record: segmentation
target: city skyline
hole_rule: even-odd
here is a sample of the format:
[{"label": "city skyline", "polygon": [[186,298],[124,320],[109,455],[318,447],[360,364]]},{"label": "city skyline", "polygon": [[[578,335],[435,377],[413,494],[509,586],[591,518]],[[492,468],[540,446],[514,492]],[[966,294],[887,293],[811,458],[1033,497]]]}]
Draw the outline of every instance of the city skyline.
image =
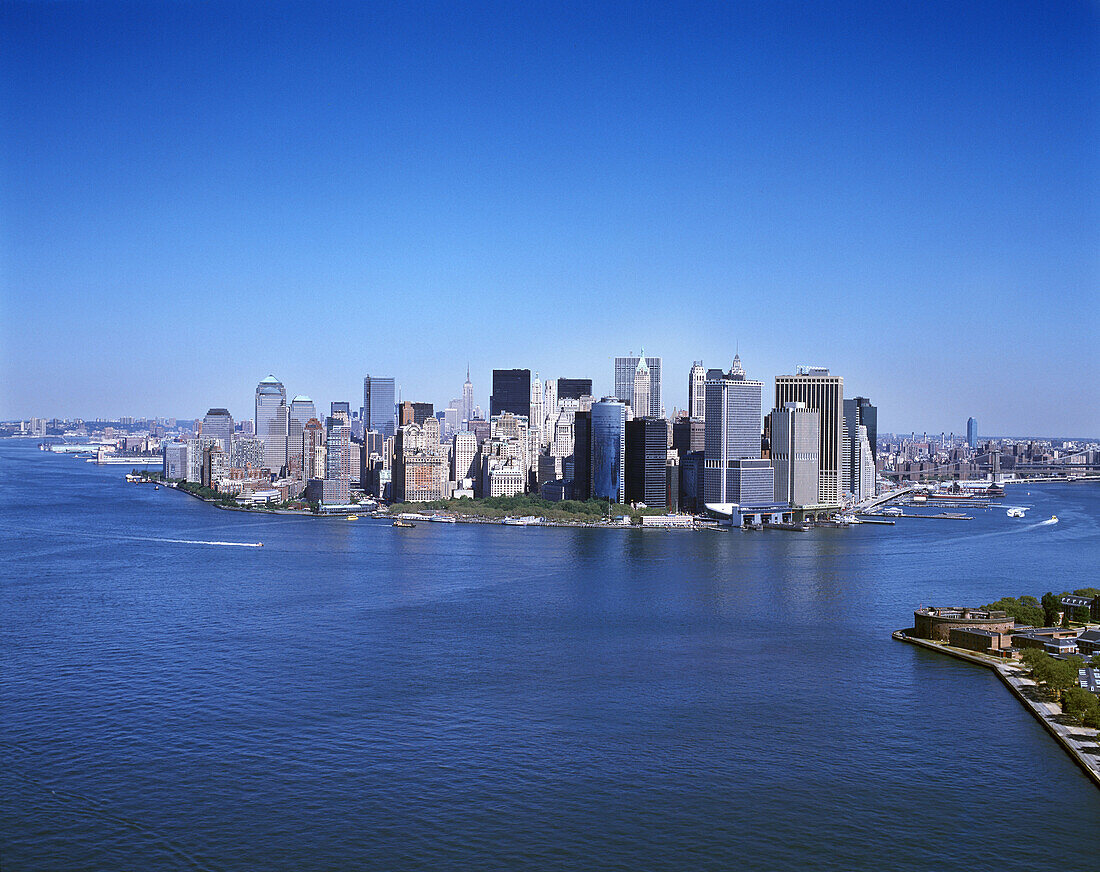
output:
[{"label": "city skyline", "polygon": [[1087,371],[1100,336],[1100,173],[1097,164],[1100,33],[1095,5],[1074,2],[1047,9],[997,3],[889,8],[868,4],[790,10],[735,4],[630,11],[442,9],[437,17],[341,4],[295,8],[277,21],[249,4],[183,4],[171,7],[11,3],[0,9],[5,201],[0,239],[0,417],[201,414],[215,405],[243,418],[257,374],[274,372],[293,393],[354,402],[366,372],[393,375],[406,398],[442,405],[460,395],[466,364],[483,405],[494,368],[522,367],[550,376],[592,377],[597,393],[612,394],[612,358],[644,349],[663,359],[665,408],[681,407],[691,361],[724,369],[737,351],[764,380],[802,364],[826,366],[882,408],[884,430],[961,432],[972,415],[987,433],[1100,433],[1096,404],[1066,402],[1069,377]]}]

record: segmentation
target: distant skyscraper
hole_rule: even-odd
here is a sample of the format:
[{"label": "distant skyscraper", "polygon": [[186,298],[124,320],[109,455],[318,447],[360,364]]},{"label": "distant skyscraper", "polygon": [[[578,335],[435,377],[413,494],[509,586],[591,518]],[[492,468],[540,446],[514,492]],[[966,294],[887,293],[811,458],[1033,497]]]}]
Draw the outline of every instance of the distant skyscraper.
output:
[{"label": "distant skyscraper", "polygon": [[557,388],[556,392],[558,401],[565,399],[578,399],[582,396],[588,395],[592,395],[592,380],[581,378],[557,378]]},{"label": "distant skyscraper", "polygon": [[324,503],[346,505],[350,499],[349,492],[351,476],[351,459],[350,424],[342,410],[328,418],[327,425],[325,467]]},{"label": "distant skyscraper", "polygon": [[635,404],[635,377],[639,369],[639,357],[615,357],[615,396],[623,402],[632,405],[635,416],[645,416],[662,417],[661,398],[661,357],[645,357],[645,370],[648,375],[649,382],[648,391],[648,405],[643,408],[633,408]]},{"label": "distant skyscraper", "polygon": [[530,383],[530,406],[529,431],[535,431],[537,442],[541,443],[541,434],[545,424],[545,419],[543,406],[544,394],[543,384],[536,370]]},{"label": "distant skyscraper", "polygon": [[530,422],[531,390],[531,371],[527,369],[517,369],[501,370],[493,369],[492,393],[490,400],[490,417],[496,416],[504,412],[510,412],[517,416],[523,416]]},{"label": "distant skyscraper", "polygon": [[330,415],[334,416],[340,414],[344,415],[345,419],[350,423],[351,418],[350,403],[345,401],[341,402],[337,401],[333,401],[330,405]]},{"label": "distant skyscraper", "polygon": [[288,411],[285,388],[273,375],[269,375],[258,384],[255,395],[255,410],[256,436],[264,443],[265,465],[273,473],[278,475],[287,463]]},{"label": "distant skyscraper", "polygon": [[303,477],[307,481],[311,479],[320,480],[325,477],[325,435],[323,426],[317,418],[310,418],[303,427],[302,439]]},{"label": "distant skyscraper", "polygon": [[309,397],[304,395],[297,395],[292,400],[289,408],[288,421],[288,457],[287,464],[291,475],[301,474],[304,468],[303,434],[305,426],[310,420],[317,417],[315,405]]},{"label": "distant skyscraper", "polygon": [[606,398],[593,404],[591,410],[591,485],[593,498],[609,498],[617,503],[625,499],[625,441],[626,405],[613,398]]},{"label": "distant skyscraper", "polygon": [[830,375],[827,368],[799,366],[795,375],[776,376],[775,408],[782,409],[788,402],[803,402],[806,407],[819,413],[820,429],[820,451],[819,504],[834,506],[839,505],[842,487],[843,444],[843,377]]},{"label": "distant skyscraper", "polygon": [[968,418],[966,431],[967,433],[967,444],[972,449],[976,449],[978,444],[978,421],[973,417]]},{"label": "distant skyscraper", "polygon": [[694,361],[689,374],[687,417],[701,419],[705,418],[705,394],[706,372],[701,361]]},{"label": "distant skyscraper", "polygon": [[591,410],[578,411],[574,414],[573,425],[574,444],[573,453],[573,498],[580,501],[586,501],[592,497],[591,461],[591,447],[592,415]]},{"label": "distant skyscraper", "polygon": [[762,382],[746,379],[739,356],[735,356],[731,370],[727,373],[711,370],[706,381],[704,439],[704,503],[751,505],[767,504],[773,502],[774,480],[769,460],[761,459]]},{"label": "distant skyscraper", "polygon": [[392,437],[395,431],[396,401],[395,380],[391,377],[373,377],[367,374],[364,378],[364,431],[373,430],[382,434],[384,438]]},{"label": "distant skyscraper", "polygon": [[462,420],[467,422],[473,419],[474,415],[474,403],[473,386],[470,377],[469,365],[468,364],[466,379],[463,386],[462,397],[462,404],[461,408],[462,412]]},{"label": "distant skyscraper", "polygon": [[210,408],[204,417],[202,428],[202,435],[218,439],[224,452],[231,453],[234,430],[233,418],[225,408]]},{"label": "distant skyscraper", "polygon": [[642,417],[626,422],[625,457],[625,500],[630,503],[644,503],[651,508],[665,508],[668,496],[666,465],[668,456],[667,437],[667,424],[666,420],[649,417]]},{"label": "distant skyscraper", "polygon": [[644,417],[648,412],[651,383],[650,372],[644,357],[640,357],[635,370],[633,385],[632,397],[627,399],[636,417]]},{"label": "distant skyscraper", "polygon": [[773,410],[770,415],[771,451],[770,461],[774,471],[774,502],[800,507],[817,504],[819,489],[819,457],[820,435],[819,413],[807,408],[804,403],[787,403],[783,409]]}]

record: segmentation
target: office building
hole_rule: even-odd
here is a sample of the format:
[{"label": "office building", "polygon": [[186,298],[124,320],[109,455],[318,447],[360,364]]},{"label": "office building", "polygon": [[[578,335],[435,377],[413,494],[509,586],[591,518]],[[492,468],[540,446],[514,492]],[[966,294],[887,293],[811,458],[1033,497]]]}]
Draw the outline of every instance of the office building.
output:
[{"label": "office building", "polygon": [[[615,396],[623,402],[631,405],[634,416],[638,417],[642,416],[663,417],[661,397],[661,357],[645,357],[642,351],[643,357],[615,357]],[[648,383],[644,393],[648,395],[648,400],[643,396],[635,397],[635,379],[640,370],[644,375],[644,379]],[[644,360],[644,367],[638,366]]]},{"label": "office building", "polygon": [[696,418],[681,418],[674,421],[672,425],[672,446],[681,458],[688,453],[705,450],[705,419],[701,416]]},{"label": "office building", "polygon": [[501,370],[493,369],[492,394],[490,398],[490,419],[507,411],[530,421],[531,407],[531,371],[527,369],[515,369]]},{"label": "office building", "polygon": [[667,506],[668,496],[668,472],[667,421],[646,416],[625,422],[625,501],[632,504],[642,503],[651,508],[663,508]]},{"label": "office building", "polygon": [[328,418],[325,448],[325,471],[322,502],[326,504],[347,505],[350,498],[350,483],[352,474],[350,426],[345,410],[338,408],[335,413]]},{"label": "office building", "polygon": [[302,453],[303,459],[302,478],[307,480],[315,479],[319,481],[324,479],[326,466],[325,453],[325,435],[323,426],[318,418],[312,418],[306,422],[303,428],[302,441]]},{"label": "office building", "polygon": [[[573,416],[573,435],[572,490],[573,498],[580,501],[585,501],[592,498],[591,457],[592,414],[590,410],[578,411]],[[568,470],[568,463],[562,466]]]},{"label": "office building", "polygon": [[761,458],[762,382],[746,379],[739,356],[735,356],[730,372],[710,369],[705,385],[704,458],[703,501],[708,504],[762,505],[772,503],[774,486],[770,462]]},{"label": "office building", "polygon": [[688,403],[687,407],[688,417],[703,420],[705,416],[705,394],[706,372],[701,361],[695,361],[689,373],[688,396]]},{"label": "office building", "polygon": [[973,417],[969,417],[967,423],[966,432],[967,444],[971,450],[976,449],[978,444],[978,421]]},{"label": "office building", "polygon": [[423,502],[443,499],[445,484],[448,478],[447,459],[440,441],[439,421],[432,417],[425,420],[423,426],[413,423],[398,428],[393,440],[392,473],[392,497],[395,502]]},{"label": "office building", "polygon": [[799,366],[795,375],[777,376],[775,382],[775,409],[783,409],[787,403],[802,402],[808,409],[818,412],[820,429],[819,454],[819,505],[839,506],[841,502],[843,454],[843,377],[830,375],[828,368]]},{"label": "office building", "polygon": [[536,370],[530,385],[530,405],[529,430],[533,435],[532,443],[534,448],[533,455],[537,455],[542,441],[541,435],[545,427],[544,402],[544,386]]},{"label": "office building", "polygon": [[265,445],[265,466],[276,475],[280,475],[287,463],[288,411],[285,388],[273,375],[269,375],[258,384],[255,395],[255,411],[256,435]]},{"label": "office building", "polygon": [[291,402],[288,415],[288,457],[287,462],[288,474],[294,477],[300,477],[303,469],[303,436],[305,425],[312,419],[317,418],[315,403],[306,395],[296,395]]},{"label": "office building", "polygon": [[783,409],[773,410],[770,414],[771,453],[770,461],[774,471],[774,501],[796,507],[815,505],[818,499],[819,487],[819,470],[820,420],[818,412],[808,409],[804,403],[786,403]]},{"label": "office building", "polygon": [[187,479],[187,452],[188,446],[186,442],[165,442],[162,447],[162,475],[167,480]]},{"label": "office building", "polygon": [[468,364],[466,378],[463,387],[462,395],[461,416],[462,422],[467,422],[473,419],[474,415],[474,401],[473,386],[470,377],[469,365]]},{"label": "office building", "polygon": [[459,432],[452,437],[451,454],[451,480],[459,487],[464,480],[477,478],[478,447],[475,435],[469,432]]},{"label": "office building", "polygon": [[843,400],[844,417],[842,471],[842,486],[845,493],[850,494],[858,501],[875,495],[875,445],[877,441],[877,409],[864,396]]},{"label": "office building", "polygon": [[364,378],[363,423],[365,431],[373,430],[382,434],[383,438],[392,438],[395,431],[396,402],[395,379],[391,377],[373,377],[367,374]]},{"label": "office building", "polygon": [[626,405],[615,398],[605,398],[599,402],[593,403],[591,411],[591,432],[590,453],[592,497],[611,500],[622,503],[625,497],[625,441]]},{"label": "office building", "polygon": [[234,438],[229,460],[230,467],[236,469],[245,469],[251,471],[258,471],[264,468],[265,458],[264,445],[261,440],[252,437],[240,435]]},{"label": "office building", "polygon": [[412,415],[412,422],[422,427],[428,419],[434,418],[434,405],[431,403],[416,402],[411,403]]},{"label": "office building", "polygon": [[556,384],[556,390],[557,400],[568,399],[578,399],[584,395],[592,396],[592,380],[581,378],[558,378]]},{"label": "office building", "polygon": [[330,416],[343,415],[346,421],[350,424],[351,416],[350,403],[345,401],[334,401],[330,403]]},{"label": "office building", "polygon": [[221,408],[210,408],[202,420],[202,435],[218,439],[223,451],[228,455],[232,448],[234,429],[233,419],[228,410]]}]

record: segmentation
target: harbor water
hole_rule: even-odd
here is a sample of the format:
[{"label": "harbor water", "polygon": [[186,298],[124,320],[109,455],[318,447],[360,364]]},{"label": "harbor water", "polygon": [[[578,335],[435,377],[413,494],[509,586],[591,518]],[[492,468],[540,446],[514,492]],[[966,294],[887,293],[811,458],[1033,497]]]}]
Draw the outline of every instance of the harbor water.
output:
[{"label": "harbor water", "polygon": [[[1100,562],[1100,484],[1010,485],[1007,497],[967,521],[919,520],[799,533],[519,527],[425,523],[406,530],[366,518],[354,521],[225,512],[170,489],[124,483],[124,467],[99,467],[10,440],[0,443],[0,552],[3,674],[0,686],[0,863],[4,870],[496,869],[931,870],[1097,868],[1100,793],[989,671],[891,640],[920,604],[981,605],[1004,596],[1097,585]],[[1024,519],[1006,517],[1006,505],[1030,506]]]}]

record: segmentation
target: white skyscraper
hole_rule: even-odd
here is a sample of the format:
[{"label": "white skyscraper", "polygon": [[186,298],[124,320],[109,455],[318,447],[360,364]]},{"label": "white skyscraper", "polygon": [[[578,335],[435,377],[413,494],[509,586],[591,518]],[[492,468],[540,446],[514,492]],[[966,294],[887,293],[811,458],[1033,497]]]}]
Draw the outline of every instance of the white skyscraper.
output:
[{"label": "white skyscraper", "polygon": [[701,361],[694,361],[689,374],[688,401],[687,411],[690,418],[705,418],[705,392],[706,372]]},{"label": "white skyscraper", "polygon": [[462,401],[462,420],[466,422],[474,418],[474,405],[473,386],[470,377],[469,366],[468,364],[466,379],[463,386]]}]

